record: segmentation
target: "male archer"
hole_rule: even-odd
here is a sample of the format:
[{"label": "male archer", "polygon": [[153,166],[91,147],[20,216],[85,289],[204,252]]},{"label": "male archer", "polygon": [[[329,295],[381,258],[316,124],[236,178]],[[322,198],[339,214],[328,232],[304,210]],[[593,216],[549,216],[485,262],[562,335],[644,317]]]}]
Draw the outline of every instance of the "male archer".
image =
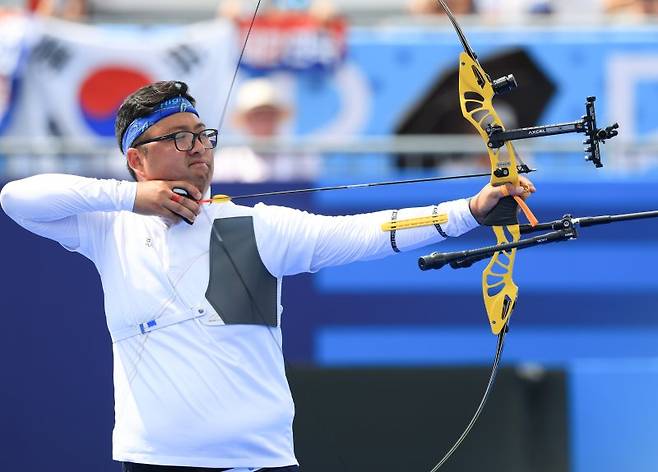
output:
[{"label": "male archer", "polygon": [[[135,182],[97,179],[57,174],[39,175],[7,184],[0,194],[0,202],[5,212],[20,225],[90,259],[99,271],[104,291],[106,319],[113,343],[115,408],[113,458],[122,463],[125,472],[217,471],[297,471],[292,432],[294,405],[286,378],[281,343],[281,281],[284,276],[362,260],[379,258],[456,237],[476,227],[503,195],[527,195],[536,190],[530,181],[522,177],[520,186],[493,187],[487,184],[475,197],[417,207],[346,216],[323,216],[272,205],[239,206],[229,201],[206,206],[199,201],[209,196],[218,133],[201,122],[186,83],[169,81],[150,84],[129,95],[120,108],[116,122],[116,136]],[[446,214],[448,222],[383,233],[381,223],[438,214]]]}]

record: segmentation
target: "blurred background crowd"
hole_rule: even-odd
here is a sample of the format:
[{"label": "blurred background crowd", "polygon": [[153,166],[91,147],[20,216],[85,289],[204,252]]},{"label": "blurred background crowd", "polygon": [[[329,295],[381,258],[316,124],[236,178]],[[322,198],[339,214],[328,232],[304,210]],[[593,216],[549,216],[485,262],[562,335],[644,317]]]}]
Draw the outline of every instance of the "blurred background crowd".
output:
[{"label": "blurred background crowd", "polygon": [[[0,171],[10,178],[59,167],[81,174],[126,177],[112,141],[111,119],[122,98],[133,88],[147,81],[188,75],[199,99],[207,104],[205,120],[212,123],[223,117],[216,180],[231,182],[297,181],[350,173],[444,172],[487,166],[486,155],[471,152],[480,146],[461,117],[455,101],[455,37],[436,0],[391,1],[298,0],[262,2],[227,110],[223,110],[231,78],[256,2],[210,0],[148,2],[75,0],[33,0],[26,2],[4,0],[0,49],[5,52],[0,73]],[[651,113],[639,95],[655,96],[655,89],[644,79],[653,77],[653,61],[635,60],[635,68],[643,62],[645,70],[630,77],[632,67],[623,59],[652,44],[658,2],[650,0],[587,0],[580,2],[561,0],[453,0],[448,3],[467,28],[490,71],[516,74],[522,86],[514,97],[497,102],[508,128],[575,120],[582,112],[573,107],[588,95],[598,95],[601,118],[612,121],[628,118],[609,164],[623,174],[652,170],[656,150]],[[529,162],[541,155],[547,170],[566,167],[562,158],[577,147],[561,139],[527,144],[523,151]],[[138,65],[140,53],[150,57]],[[57,91],[63,85],[72,90]]]},{"label": "blurred background crowd", "polygon": [[[109,2],[98,0],[6,0],[2,3],[8,8],[28,11],[47,16],[53,16],[72,21],[124,21],[137,13],[146,14],[143,19],[151,21],[165,19],[176,22],[203,19],[214,13],[223,17],[234,18],[241,15],[248,3],[237,0],[195,0],[182,5],[176,1],[147,2],[130,2],[123,0]],[[487,21],[507,21],[511,18],[516,20],[536,15],[566,15],[580,19],[593,18],[603,15],[630,15],[639,20],[648,15],[654,15],[658,12],[656,2],[652,0],[586,0],[582,2],[571,2],[564,0],[455,0],[447,2],[453,12],[460,15],[478,15]],[[383,19],[389,14],[402,15],[442,15],[437,2],[414,0],[406,3],[387,0],[375,3],[367,0],[349,2],[345,0],[291,0],[273,2],[265,8],[271,11],[303,10],[318,18],[324,19],[339,14],[358,21],[364,18]]]}]

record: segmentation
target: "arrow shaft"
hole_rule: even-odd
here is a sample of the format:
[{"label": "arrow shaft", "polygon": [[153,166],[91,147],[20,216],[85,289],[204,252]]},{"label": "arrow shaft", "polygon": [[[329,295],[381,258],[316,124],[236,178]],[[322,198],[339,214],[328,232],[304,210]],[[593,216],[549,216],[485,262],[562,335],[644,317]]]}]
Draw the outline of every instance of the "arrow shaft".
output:
[{"label": "arrow shaft", "polygon": [[[445,176],[422,178],[380,182],[356,184],[331,186],[290,190],[267,192],[239,195],[230,197],[230,200],[286,195],[339,190],[348,190],[397,185],[441,181],[464,179],[482,177],[489,177],[491,173],[477,173],[473,174],[467,174],[452,176]],[[527,168],[519,170],[520,173],[528,173],[536,171],[536,169]]]}]

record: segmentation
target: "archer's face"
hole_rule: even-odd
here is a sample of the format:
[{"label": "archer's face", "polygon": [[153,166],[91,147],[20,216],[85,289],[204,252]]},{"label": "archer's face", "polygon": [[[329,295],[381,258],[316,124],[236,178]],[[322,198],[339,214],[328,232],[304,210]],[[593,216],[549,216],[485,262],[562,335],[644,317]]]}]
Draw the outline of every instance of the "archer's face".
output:
[{"label": "archer's face", "polygon": [[[129,160],[139,180],[180,180],[189,182],[199,189],[204,194],[212,180],[214,166],[212,149],[205,149],[199,139],[195,140],[194,147],[188,151],[178,151],[173,138],[168,140],[153,142],[136,146],[138,147],[129,151],[133,156],[129,155]],[[146,131],[137,141],[143,141],[181,131],[200,132],[206,127],[194,113],[176,113],[161,120]]]}]

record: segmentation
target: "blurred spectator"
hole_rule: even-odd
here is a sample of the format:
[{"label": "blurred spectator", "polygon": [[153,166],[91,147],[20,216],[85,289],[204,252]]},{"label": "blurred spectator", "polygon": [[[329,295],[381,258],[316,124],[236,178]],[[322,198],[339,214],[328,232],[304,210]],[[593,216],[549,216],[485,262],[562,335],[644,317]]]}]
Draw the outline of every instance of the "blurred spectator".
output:
[{"label": "blurred spectator", "polygon": [[606,13],[613,14],[628,14],[641,16],[646,15],[658,15],[658,0],[605,0],[605,7]]},{"label": "blurred spectator", "polygon": [[577,1],[569,0],[476,0],[476,8],[488,21],[503,22],[515,22],[522,21],[530,16],[545,15],[552,15],[566,22],[596,19],[601,12],[603,0],[581,0]]},{"label": "blurred spectator", "polygon": [[512,19],[517,20],[529,15],[542,14],[550,14],[555,13],[557,8],[556,1],[552,0],[478,0],[478,10],[484,15],[490,18],[505,19]]},{"label": "blurred spectator", "polygon": [[[305,154],[257,153],[248,146],[222,147],[220,137],[220,145],[216,156],[215,181],[252,182],[275,181],[304,181],[313,180],[317,176],[320,164],[320,156]],[[282,127],[291,116],[293,110],[281,99],[281,94],[270,79],[259,78],[246,81],[239,89],[236,99],[236,107],[233,118],[234,124],[248,139],[274,139],[281,134]]]},{"label": "blurred spectator", "polygon": [[[331,0],[314,0],[310,1],[303,1],[298,4],[288,4],[281,2],[262,2],[258,10],[260,15],[299,13],[307,14],[321,23],[328,21],[338,16],[337,10],[334,4]],[[217,17],[226,18],[235,21],[249,17],[253,14],[253,5],[239,0],[221,0],[218,5],[217,12]]]},{"label": "blurred spectator", "polygon": [[266,78],[249,79],[240,87],[237,97],[237,102],[234,119],[237,126],[245,130],[248,135],[255,137],[270,137],[276,135],[281,124],[289,118],[291,111],[281,98],[272,81]]},{"label": "blurred spectator", "polygon": [[[411,0],[408,5],[408,10],[411,15],[440,15],[445,13],[437,0]],[[476,13],[476,8],[474,0],[447,0],[446,2],[448,6],[455,15],[464,15]]]},{"label": "blurred spectator", "polygon": [[225,18],[231,20],[236,20],[242,16],[241,2],[237,0],[225,0],[219,2],[217,6],[216,15],[219,18]]},{"label": "blurred spectator", "polygon": [[50,16],[72,21],[86,21],[88,13],[88,6],[86,0],[28,0],[28,9],[33,12],[43,16]]},{"label": "blurred spectator", "polygon": [[339,16],[337,8],[331,0],[314,0],[309,6],[308,13],[320,23],[327,23]]}]

